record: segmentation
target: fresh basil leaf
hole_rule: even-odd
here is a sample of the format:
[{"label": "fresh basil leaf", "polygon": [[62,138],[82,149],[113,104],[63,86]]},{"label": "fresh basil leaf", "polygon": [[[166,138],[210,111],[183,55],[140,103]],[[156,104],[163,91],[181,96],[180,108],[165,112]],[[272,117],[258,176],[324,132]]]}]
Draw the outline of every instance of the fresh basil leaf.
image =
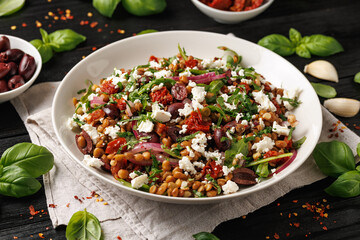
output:
[{"label": "fresh basil leaf", "polygon": [[360,172],[360,165],[358,165],[357,167],[356,165],[356,170]]},{"label": "fresh basil leaf", "polygon": [[264,162],[266,163],[259,164],[256,168],[256,173],[259,177],[263,177],[264,178],[268,177],[269,173],[268,164],[268,162]]},{"label": "fresh basil leaf", "polygon": [[93,0],[93,3],[92,1],[93,7],[102,15],[111,18],[113,14],[121,0]]},{"label": "fresh basil leaf", "polygon": [[295,51],[295,47],[294,45],[289,39],[282,35],[278,34],[273,34],[266,36],[260,40],[259,40],[258,44],[273,51],[278,54],[282,56],[288,56],[292,55]]},{"label": "fresh basil leaf", "polygon": [[42,37],[42,41],[45,43],[49,43],[49,39],[48,34],[44,29],[40,28],[40,30],[39,30]]},{"label": "fresh basil leaf", "polygon": [[150,33],[159,32],[157,30],[153,29],[146,29],[148,30],[144,30],[138,33],[137,35],[141,35]]},{"label": "fresh basil leaf", "polygon": [[312,83],[311,81],[311,84],[318,95],[325,98],[332,98],[336,96],[337,94],[335,88],[331,87],[331,86],[319,83]]},{"label": "fresh basil leaf", "polygon": [[212,234],[208,232],[202,232],[198,233],[193,235],[193,236],[195,240],[220,240],[219,238]]},{"label": "fresh basil leaf", "polygon": [[137,16],[146,16],[160,13],[164,11],[166,7],[166,0],[123,0],[122,3],[123,7],[130,13]]},{"label": "fresh basil leaf", "polygon": [[225,151],[225,158],[224,165],[228,166],[228,167],[232,165],[232,162],[237,154],[241,153],[243,156],[247,156],[248,152],[248,143],[244,141],[246,140],[244,139],[239,140],[241,141],[237,141],[235,140],[231,142],[231,145],[229,149]]},{"label": "fresh basil leaf", "polygon": [[0,16],[7,16],[12,14],[18,11],[24,6],[25,2],[25,0],[0,0]]},{"label": "fresh basil leaf", "polygon": [[359,157],[360,155],[360,143],[358,143],[357,147],[356,151],[357,149],[357,153]]},{"label": "fresh basil leaf", "polygon": [[354,77],[354,82],[359,83],[360,85],[360,72],[358,72]]},{"label": "fresh basil leaf", "polygon": [[355,162],[354,157],[352,151],[348,145],[342,142],[336,141],[330,142],[324,142],[317,144],[312,154],[314,158],[316,163],[321,171],[328,176],[337,177],[346,172],[349,171],[355,170]]},{"label": "fresh basil leaf", "polygon": [[3,171],[3,167],[0,163],[0,177]]},{"label": "fresh basil leaf", "polygon": [[29,42],[39,51],[39,52],[41,56],[43,64],[49,61],[53,56],[53,51],[51,46],[43,42],[43,41],[39,39],[35,39]]},{"label": "fresh basil leaf", "polygon": [[302,38],[301,34],[300,33],[300,32],[293,28],[290,28],[289,33],[289,38],[292,43],[296,46],[299,44]]},{"label": "fresh basil leaf", "polygon": [[19,143],[7,149],[3,154],[0,160],[0,164],[4,166],[4,171],[7,166],[16,166],[25,170],[34,178],[38,177],[46,173],[53,167],[54,159],[53,154],[48,150],[44,147],[40,146],[30,143]]},{"label": "fresh basil leaf", "polygon": [[346,198],[353,197],[360,195],[360,172],[356,171],[349,171],[339,176],[339,177],[336,181],[332,183],[329,187],[325,189],[325,192],[333,196]]},{"label": "fresh basil leaf", "polygon": [[70,50],[74,49],[77,45],[86,40],[86,37],[82,35],[77,33],[74,31],[70,29],[65,29],[61,30],[58,30],[49,34],[49,39],[50,43],[53,43],[57,45],[52,45],[53,50],[56,52],[70,51]]},{"label": "fresh basil leaf", "polygon": [[79,211],[75,213],[74,213],[69,222],[66,229],[66,236],[67,240],[98,240],[103,239],[102,232],[99,220],[92,214],[88,212],[87,212],[85,208],[84,211]]},{"label": "fresh basil leaf", "polygon": [[323,57],[328,56],[344,51],[344,50],[342,46],[337,40],[332,37],[319,34],[315,34],[317,35],[306,36],[302,38],[301,43],[305,44],[306,48],[310,51],[310,53],[317,56],[321,56]]},{"label": "fresh basil leaf", "polygon": [[301,57],[306,58],[311,58],[311,54],[309,50],[308,50],[304,44],[301,44],[297,46],[296,49],[296,54]]},{"label": "fresh basil leaf", "polygon": [[32,195],[36,193],[41,187],[40,182],[35,179],[29,172],[19,167],[14,165],[9,165],[11,166],[4,167],[0,176],[0,194],[5,196],[18,197],[16,198]]}]

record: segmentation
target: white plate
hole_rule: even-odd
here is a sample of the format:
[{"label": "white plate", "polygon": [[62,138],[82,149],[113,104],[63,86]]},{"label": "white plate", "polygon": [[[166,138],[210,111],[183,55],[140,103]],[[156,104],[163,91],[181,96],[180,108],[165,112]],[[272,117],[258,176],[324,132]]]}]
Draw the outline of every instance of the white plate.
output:
[{"label": "white plate", "polygon": [[[322,117],[320,105],[317,95],[308,81],[299,70],[283,58],[269,50],[245,40],[215,33],[192,31],[169,31],[149,34],[132,37],[113,43],[89,55],[75,66],[65,77],[57,90],[53,103],[52,120],[57,137],[70,156],[92,174],[124,192],[149,199],[171,203],[188,204],[194,204],[213,203],[235,198],[257,191],[259,195],[263,194],[260,190],[270,186],[292,173],[306,160],[313,150],[319,138],[322,126]],[[113,71],[114,67],[128,69],[141,64],[146,64],[150,56],[169,57],[177,54],[177,47],[178,43],[185,48],[188,54],[201,58],[221,57],[223,52],[217,49],[218,46],[226,46],[234,50],[243,57],[242,66],[252,66],[268,80],[276,86],[281,86],[288,89],[297,88],[303,89],[300,97],[301,105],[296,109],[295,114],[300,123],[294,132],[294,139],[299,139],[304,136],[308,138],[299,150],[297,157],[288,167],[276,176],[251,187],[245,188],[236,193],[209,198],[186,198],[161,196],[144,192],[124,186],[115,180],[111,174],[89,167],[82,163],[83,155],[78,149],[75,142],[75,133],[66,127],[66,121],[74,114],[74,107],[72,103],[72,97],[77,96],[77,91],[86,87],[85,81],[90,80],[98,84],[101,78],[109,76]]]}]

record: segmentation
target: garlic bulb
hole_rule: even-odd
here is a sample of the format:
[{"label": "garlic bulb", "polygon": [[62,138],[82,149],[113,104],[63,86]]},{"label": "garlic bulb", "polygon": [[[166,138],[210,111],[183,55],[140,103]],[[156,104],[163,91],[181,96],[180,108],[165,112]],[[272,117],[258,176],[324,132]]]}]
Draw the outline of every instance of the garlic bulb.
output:
[{"label": "garlic bulb", "polygon": [[356,115],[359,112],[360,108],[360,101],[354,99],[344,98],[332,98],[334,99],[329,99],[324,101],[324,106],[331,112],[337,115],[344,117],[352,117]]},{"label": "garlic bulb", "polygon": [[330,62],[323,60],[318,60],[313,62],[312,62],[304,67],[304,73],[307,73],[317,78],[334,82],[338,82],[338,76],[337,72],[335,68]]}]

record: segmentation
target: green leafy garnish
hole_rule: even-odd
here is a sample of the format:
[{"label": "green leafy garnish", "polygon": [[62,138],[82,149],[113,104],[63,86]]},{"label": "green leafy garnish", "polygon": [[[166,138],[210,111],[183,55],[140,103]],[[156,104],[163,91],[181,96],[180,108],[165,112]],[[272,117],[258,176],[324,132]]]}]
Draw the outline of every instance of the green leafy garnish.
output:
[{"label": "green leafy garnish", "polygon": [[79,211],[73,214],[66,228],[66,239],[69,240],[77,240],[81,239],[96,240],[100,240],[104,239],[103,236],[102,231],[99,220],[92,214],[88,212],[87,212],[85,208],[84,211]]},{"label": "green leafy garnish", "polygon": [[229,149],[225,151],[225,158],[224,165],[228,166],[228,167],[232,165],[232,161],[233,161],[236,155],[241,153],[243,156],[247,156],[248,154],[248,144],[244,141],[246,140],[242,139],[239,141],[238,141],[234,139],[233,140]]}]

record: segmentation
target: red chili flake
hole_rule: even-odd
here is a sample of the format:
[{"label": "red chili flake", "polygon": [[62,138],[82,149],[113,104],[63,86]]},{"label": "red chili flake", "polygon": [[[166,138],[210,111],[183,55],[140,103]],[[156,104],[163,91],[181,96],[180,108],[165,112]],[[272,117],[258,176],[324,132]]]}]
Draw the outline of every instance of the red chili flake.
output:
[{"label": "red chili flake", "polygon": [[117,238],[118,240],[122,240],[123,239],[119,236],[117,236]]},{"label": "red chili flake", "polygon": [[62,15],[64,12],[64,11],[58,8],[58,10],[57,8],[58,14]]},{"label": "red chili flake", "polygon": [[245,219],[246,219],[246,215],[243,215],[242,218]]},{"label": "red chili flake", "polygon": [[51,227],[46,227],[46,230],[49,230],[50,228]]},{"label": "red chili flake", "polygon": [[84,202],[80,199],[79,198],[78,196],[75,196],[73,197],[81,203],[82,203]]},{"label": "red chili flake", "polygon": [[114,32],[115,31],[110,31],[110,34],[113,34]]},{"label": "red chili flake", "polygon": [[325,226],[321,227],[324,229],[322,230],[326,230],[325,231],[329,229]]},{"label": "red chili flake", "polygon": [[66,207],[69,207],[70,205],[70,203],[68,203],[67,202]]},{"label": "red chili flake", "polygon": [[360,130],[360,126],[355,126],[355,129]]},{"label": "red chili flake", "polygon": [[81,26],[85,25],[85,21],[81,20],[80,23]]},{"label": "red chili flake", "polygon": [[108,24],[103,25],[106,27],[108,27]]},{"label": "red chili flake", "polygon": [[125,32],[125,30],[121,29],[119,29],[116,31],[120,34],[124,34]]},{"label": "red chili flake", "polygon": [[288,216],[288,218],[291,218],[291,213],[289,213]]},{"label": "red chili flake", "polygon": [[98,31],[96,32],[102,32],[102,29],[100,28],[96,30]]},{"label": "red chili flake", "polygon": [[92,197],[86,197],[86,199],[92,199]]},{"label": "red chili flake", "polygon": [[18,239],[18,237],[14,236],[13,239]]},{"label": "red chili flake", "polygon": [[338,132],[337,134],[336,132],[335,137],[338,138],[339,136]]},{"label": "red chili flake", "polygon": [[16,30],[17,27],[14,25],[9,28],[12,30]]},{"label": "red chili flake", "polygon": [[280,203],[277,203],[277,206],[280,206]]},{"label": "red chili flake", "polygon": [[92,47],[92,51],[95,51],[97,48],[98,47]]},{"label": "red chili flake", "polygon": [[29,206],[30,214],[33,216],[39,213],[39,211],[35,211],[34,206],[32,205]]},{"label": "red chili flake", "polygon": [[275,240],[276,239],[280,239],[280,237],[276,232],[274,235]]},{"label": "red chili flake", "polygon": [[24,21],[24,23],[22,23],[22,27],[27,27],[27,25]]},{"label": "red chili flake", "polygon": [[90,25],[91,28],[95,28],[98,24],[98,22],[92,22]]},{"label": "red chili flake", "polygon": [[38,27],[38,28],[42,27],[41,21],[40,23],[37,19],[35,22],[36,23],[36,27]]},{"label": "red chili flake", "polygon": [[343,133],[344,131],[341,129],[338,130]]},{"label": "red chili flake", "polygon": [[[49,207],[54,208],[56,208],[58,206],[54,204],[49,204]],[[43,213],[43,210],[42,211]]]},{"label": "red chili flake", "polygon": [[64,21],[64,20],[68,19],[66,17],[62,15],[60,18],[60,19]]},{"label": "red chili flake", "polygon": [[299,228],[300,224],[301,223],[295,222],[292,224],[297,228]]},{"label": "red chili flake", "polygon": [[290,235],[290,233],[286,233],[286,237],[289,237]]},{"label": "red chili flake", "polygon": [[48,24],[48,27],[51,28],[52,26],[52,24]]},{"label": "red chili flake", "polygon": [[58,21],[57,20],[60,18],[58,16],[54,16],[54,20]]},{"label": "red chili flake", "polygon": [[45,238],[43,233],[39,233],[39,237],[41,238]]}]

